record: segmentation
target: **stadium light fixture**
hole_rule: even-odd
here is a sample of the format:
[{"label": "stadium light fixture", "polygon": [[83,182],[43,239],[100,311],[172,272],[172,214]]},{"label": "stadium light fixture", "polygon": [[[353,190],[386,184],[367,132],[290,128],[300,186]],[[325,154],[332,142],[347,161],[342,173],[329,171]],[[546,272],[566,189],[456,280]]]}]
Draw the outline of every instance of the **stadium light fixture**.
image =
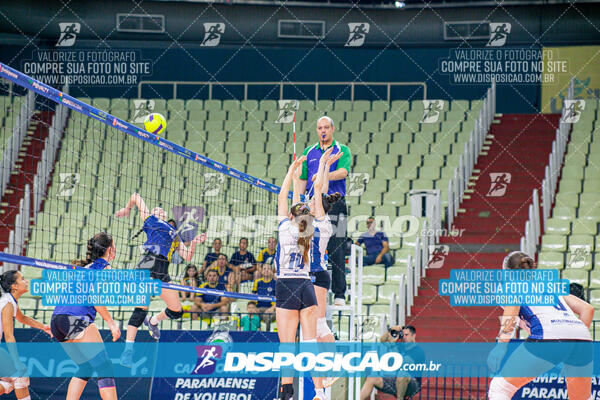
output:
[{"label": "stadium light fixture", "polygon": [[396,8],[404,8],[406,4],[405,3],[404,1],[395,1],[394,4]]}]

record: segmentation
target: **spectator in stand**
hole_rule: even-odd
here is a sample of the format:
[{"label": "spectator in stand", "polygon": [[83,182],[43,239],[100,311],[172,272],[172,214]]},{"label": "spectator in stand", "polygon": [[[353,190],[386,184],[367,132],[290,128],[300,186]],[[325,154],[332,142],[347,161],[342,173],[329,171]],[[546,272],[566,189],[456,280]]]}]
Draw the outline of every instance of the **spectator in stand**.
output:
[{"label": "spectator in stand", "polygon": [[[229,310],[229,302],[225,297],[206,294],[196,294],[193,305],[192,305],[190,310],[192,313],[192,319],[204,318],[205,317],[204,313],[213,314],[218,312],[221,313],[227,313]],[[215,269],[210,269],[207,273],[207,282],[201,284],[199,288],[207,288],[225,291],[226,289],[225,285],[219,282],[219,275]]]},{"label": "spectator in stand", "polygon": [[[270,237],[268,240],[268,247],[261,250],[258,255],[257,262],[259,263],[258,270],[259,274],[262,270],[262,264],[266,264],[274,266],[275,254],[276,254],[277,240],[275,237]],[[260,276],[255,277],[260,279]]]},{"label": "spectator in stand", "polygon": [[244,315],[241,319],[241,325],[242,331],[256,331],[260,330],[260,319],[258,315],[257,316],[258,310],[256,301],[249,301],[247,305],[247,315]]},{"label": "spectator in stand", "polygon": [[[185,270],[184,275],[182,279],[181,284],[185,286],[197,287],[201,284],[201,280],[196,266],[192,264],[188,264]],[[182,302],[185,301],[194,301],[194,297],[195,297],[194,293],[180,291],[179,293]]]},{"label": "spectator in stand", "polygon": [[377,231],[375,222],[373,217],[368,217],[367,224],[368,231],[362,234],[356,243],[358,245],[365,245],[367,254],[363,258],[363,265],[384,264],[386,268],[391,266],[395,263],[389,251],[389,242],[385,233],[381,231]]},{"label": "spectator in stand", "polygon": [[[276,282],[274,278],[274,270],[272,265],[262,263],[261,272],[262,277],[254,281],[252,293],[264,296],[275,296],[275,290]],[[257,305],[258,310],[261,314],[262,321],[266,323],[275,321],[275,302],[259,301]]]},{"label": "spectator in stand", "polygon": [[231,267],[225,254],[219,254],[217,261],[213,262],[206,272],[206,279],[208,282],[208,272],[213,270],[217,272],[218,282],[227,288],[223,290],[234,291],[233,289],[237,283],[236,278],[235,270]]},{"label": "spectator in stand", "polygon": [[220,251],[222,246],[222,241],[219,237],[213,240],[212,248],[212,252],[207,253],[205,257],[201,268],[199,272],[201,278],[205,278],[204,274],[209,267],[216,261],[217,261],[218,257],[221,253]]},{"label": "spectator in stand", "polygon": [[[419,392],[421,387],[421,377],[413,377],[401,371],[401,375],[394,377],[367,377],[361,390],[360,397],[361,400],[367,400],[371,398],[371,394],[374,388],[391,395],[398,399],[409,399]],[[403,348],[402,355],[407,363],[415,364],[419,363],[424,365],[426,357],[423,349],[416,345],[416,329],[411,324],[403,327],[399,326],[395,326],[388,329],[388,331],[381,336],[380,341],[384,343],[394,343],[398,342],[407,343]]]},{"label": "spectator in stand", "polygon": [[256,261],[254,255],[247,250],[248,246],[248,239],[244,237],[240,239],[239,246],[239,250],[234,253],[231,258],[230,264],[239,268],[239,274],[237,278],[237,282],[244,282],[249,281],[254,279],[254,275],[257,270]]}]

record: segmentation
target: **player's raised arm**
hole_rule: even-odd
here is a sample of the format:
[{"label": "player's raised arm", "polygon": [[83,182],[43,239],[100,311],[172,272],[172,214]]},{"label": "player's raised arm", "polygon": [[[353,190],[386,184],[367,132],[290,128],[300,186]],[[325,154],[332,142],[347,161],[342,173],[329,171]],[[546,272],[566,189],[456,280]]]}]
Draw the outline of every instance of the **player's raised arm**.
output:
[{"label": "player's raised arm", "polygon": [[150,214],[149,210],[144,201],[142,197],[137,193],[133,193],[130,198],[126,206],[115,213],[115,217],[119,218],[124,217],[128,217],[131,210],[133,206],[137,207],[140,213],[140,217],[144,222]]},{"label": "player's raised arm", "polygon": [[180,243],[178,249],[178,253],[184,260],[190,262],[195,252],[196,245],[199,243],[203,243],[206,239],[206,232],[196,236],[191,243],[189,248],[184,243]]},{"label": "player's raised arm", "polygon": [[290,188],[291,183],[296,169],[300,167],[306,158],[307,157],[303,156],[296,159],[290,166],[282,184],[278,198],[278,216],[283,218],[287,217],[289,213],[288,202],[288,196]]}]

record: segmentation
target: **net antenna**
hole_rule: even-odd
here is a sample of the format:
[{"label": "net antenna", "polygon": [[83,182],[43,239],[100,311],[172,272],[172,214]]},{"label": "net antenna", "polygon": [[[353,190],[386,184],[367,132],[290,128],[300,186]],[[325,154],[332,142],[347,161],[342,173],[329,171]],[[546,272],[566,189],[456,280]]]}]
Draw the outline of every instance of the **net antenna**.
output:
[{"label": "net antenna", "polygon": [[278,117],[275,123],[293,123],[293,159],[296,160],[296,132],[295,115],[299,108],[299,100],[279,100],[278,104],[279,106],[279,112]]}]

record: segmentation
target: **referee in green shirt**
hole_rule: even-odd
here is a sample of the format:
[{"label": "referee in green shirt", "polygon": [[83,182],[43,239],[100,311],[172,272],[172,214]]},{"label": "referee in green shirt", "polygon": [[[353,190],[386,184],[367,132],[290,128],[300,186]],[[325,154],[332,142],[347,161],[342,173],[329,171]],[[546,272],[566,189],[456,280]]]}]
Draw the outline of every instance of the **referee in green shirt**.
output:
[{"label": "referee in green shirt", "polygon": [[343,152],[341,158],[331,165],[329,176],[329,194],[340,193],[343,197],[333,205],[331,210],[328,214],[334,227],[334,233],[329,241],[327,249],[328,259],[332,265],[332,283],[331,288],[335,298],[334,305],[345,305],[346,280],[345,275],[345,256],[347,225],[347,208],[345,200],[346,190],[346,178],[350,172],[351,160],[351,154],[348,147],[335,141],[333,135],[335,129],[333,120],[329,117],[323,116],[317,122],[317,131],[319,138],[319,142],[306,148],[303,153],[306,157],[303,167],[299,191],[309,196],[313,196],[313,182],[318,169],[321,156],[329,147],[334,147],[332,154]]}]

